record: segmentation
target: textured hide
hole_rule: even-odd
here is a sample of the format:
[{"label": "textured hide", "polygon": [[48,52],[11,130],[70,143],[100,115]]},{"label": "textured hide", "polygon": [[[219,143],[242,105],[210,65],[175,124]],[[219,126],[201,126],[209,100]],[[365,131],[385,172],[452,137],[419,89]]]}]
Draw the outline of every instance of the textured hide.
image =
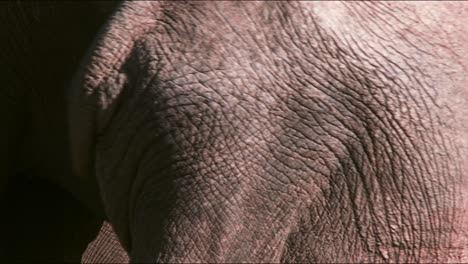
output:
[{"label": "textured hide", "polygon": [[120,244],[118,240],[109,223],[104,222],[95,240],[90,243],[87,248],[82,257],[82,263],[128,263],[129,261],[128,256]]}]

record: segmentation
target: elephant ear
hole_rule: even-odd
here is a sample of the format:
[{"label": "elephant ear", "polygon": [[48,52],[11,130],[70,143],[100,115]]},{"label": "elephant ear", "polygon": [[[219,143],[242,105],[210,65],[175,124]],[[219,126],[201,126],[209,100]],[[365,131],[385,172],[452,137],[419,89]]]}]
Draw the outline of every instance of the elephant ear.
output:
[{"label": "elephant ear", "polygon": [[153,2],[135,2],[121,4],[115,11],[108,22],[101,30],[84,59],[77,73],[72,81],[68,95],[68,104],[70,148],[74,173],[81,177],[89,177],[95,175],[95,151],[97,139],[107,126],[118,104],[120,96],[127,82],[127,75],[124,66],[137,40],[142,38],[150,29],[154,28],[156,19],[154,10],[157,5]]}]

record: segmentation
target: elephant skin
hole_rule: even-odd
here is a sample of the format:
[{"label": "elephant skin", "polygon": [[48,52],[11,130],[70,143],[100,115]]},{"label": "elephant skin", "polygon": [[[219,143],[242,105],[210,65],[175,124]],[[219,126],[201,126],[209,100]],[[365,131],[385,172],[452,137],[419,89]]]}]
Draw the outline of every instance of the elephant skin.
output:
[{"label": "elephant skin", "polygon": [[81,259],[81,263],[129,263],[129,259],[128,255],[122,247],[114,231],[109,223],[105,222],[102,226],[97,236],[88,246]]},{"label": "elephant skin", "polygon": [[[133,262],[468,262],[468,95],[467,4],[462,2],[291,2],[135,2],[121,3],[111,16],[107,3],[0,3],[2,82],[0,115],[6,124],[1,131],[0,191],[6,196],[6,214],[20,214],[16,210],[35,205],[27,200],[43,201],[45,211],[26,208],[24,219],[37,220],[40,214],[57,220],[70,203],[66,202],[56,209],[50,207],[49,190],[64,189],[99,214],[100,196],[112,227]],[[48,250],[50,235],[66,231],[49,223],[50,233],[29,233],[44,239],[35,244]],[[98,240],[111,250],[119,245],[111,232],[101,232]],[[29,223],[3,219],[2,227],[15,231]],[[65,89],[82,56],[83,62],[70,86],[67,112]],[[70,171],[67,133],[70,133],[72,162],[78,178]],[[104,261],[127,261],[117,249],[115,258]],[[47,179],[51,186],[35,183],[36,179]],[[96,31],[108,16],[107,25]],[[105,259],[94,255],[96,261]]]},{"label": "elephant skin", "polygon": [[269,262],[468,262],[467,214],[468,172],[468,49],[468,4],[461,2],[178,2],[135,1],[121,4],[104,27],[73,81],[69,94],[71,146],[75,171],[85,179],[96,175],[107,216],[132,262]]}]

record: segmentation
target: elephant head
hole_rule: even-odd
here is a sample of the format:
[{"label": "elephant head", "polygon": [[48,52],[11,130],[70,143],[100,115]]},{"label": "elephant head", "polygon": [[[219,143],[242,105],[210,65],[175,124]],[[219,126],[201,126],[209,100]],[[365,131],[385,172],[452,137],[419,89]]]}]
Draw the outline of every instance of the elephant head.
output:
[{"label": "elephant head", "polygon": [[69,96],[72,154],[76,172],[83,177],[97,177],[106,212],[120,240],[134,262],[359,262],[468,261],[467,232],[468,151],[467,20],[458,10],[468,11],[465,3],[428,3],[242,2],[137,2],[121,3],[101,32],[73,81]]}]

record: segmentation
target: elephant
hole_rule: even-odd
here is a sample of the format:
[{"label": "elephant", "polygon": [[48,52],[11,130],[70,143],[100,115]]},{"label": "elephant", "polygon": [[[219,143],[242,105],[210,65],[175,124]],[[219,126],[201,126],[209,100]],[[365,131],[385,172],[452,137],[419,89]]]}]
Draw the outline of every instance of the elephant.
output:
[{"label": "elephant", "polygon": [[2,122],[0,133],[0,204],[2,211],[1,220],[0,257],[2,263],[12,263],[16,262],[35,263],[39,262],[78,263],[89,242],[95,237],[105,217],[101,207],[98,189],[94,178],[88,181],[83,180],[72,174],[68,143],[67,103],[66,96],[69,83],[87,49],[110,13],[113,4],[100,2],[14,1],[1,1],[0,6],[0,63],[2,71],[0,75],[0,115]]},{"label": "elephant", "polygon": [[468,4],[461,2],[324,2],[136,1],[119,4],[89,49],[69,88],[68,98],[71,156],[75,173],[83,179],[96,178],[105,212],[119,240],[133,263],[162,262],[258,263],[307,262],[468,262],[468,83],[467,79],[468,59]]},{"label": "elephant", "polygon": [[108,222],[104,222],[96,238],[92,242],[88,244],[86,251],[84,252],[81,258],[81,263],[87,264],[88,263],[129,263],[129,257],[127,253],[123,248],[115,234],[112,227]]},{"label": "elephant", "polygon": [[[42,3],[0,4],[3,40],[12,34],[14,42],[4,41],[1,56],[10,66],[2,76],[1,115],[6,122],[0,168],[0,192],[7,192],[9,208],[27,207],[28,201],[18,205],[12,202],[29,195],[29,201],[44,198],[50,222],[66,209],[73,218],[91,211],[94,216],[73,225],[82,230],[76,252],[81,252],[104,220],[108,220],[81,259],[86,263],[103,261],[140,263],[161,262],[251,263],[326,262],[468,262],[468,47],[468,4],[461,2],[325,2],[143,1],[117,2]],[[49,208],[47,196],[64,197],[49,190],[62,189],[81,203],[65,202],[58,208]],[[28,222],[2,224],[14,236]],[[48,224],[47,229],[57,233],[63,232],[62,242],[67,244],[69,232]],[[46,187],[23,179],[46,179],[55,187]],[[52,238],[41,245],[46,252]],[[24,47],[32,47],[32,53],[23,53]]]}]

